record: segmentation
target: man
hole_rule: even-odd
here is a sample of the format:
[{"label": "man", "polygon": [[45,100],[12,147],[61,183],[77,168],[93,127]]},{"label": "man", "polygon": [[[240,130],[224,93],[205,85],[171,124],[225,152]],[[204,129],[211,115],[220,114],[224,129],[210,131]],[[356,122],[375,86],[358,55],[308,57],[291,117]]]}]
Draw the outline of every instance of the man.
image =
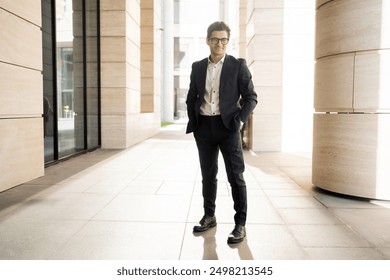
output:
[{"label": "man", "polygon": [[228,238],[228,243],[239,243],[246,237],[245,227],[247,214],[247,198],[246,185],[243,175],[245,169],[241,143],[240,128],[247,120],[257,103],[257,95],[254,90],[251,75],[244,59],[237,59],[225,53],[230,36],[230,28],[222,21],[212,23],[208,28],[206,42],[210,49],[210,56],[200,61],[193,63],[190,81],[190,85],[186,101],[189,120],[186,133],[193,132],[197,144],[202,176],[202,188],[204,215],[199,224],[193,227],[193,232],[202,232],[216,226],[215,204],[217,189],[218,155],[220,150],[223,156],[228,180],[231,186],[235,213],[234,218],[235,226]]}]

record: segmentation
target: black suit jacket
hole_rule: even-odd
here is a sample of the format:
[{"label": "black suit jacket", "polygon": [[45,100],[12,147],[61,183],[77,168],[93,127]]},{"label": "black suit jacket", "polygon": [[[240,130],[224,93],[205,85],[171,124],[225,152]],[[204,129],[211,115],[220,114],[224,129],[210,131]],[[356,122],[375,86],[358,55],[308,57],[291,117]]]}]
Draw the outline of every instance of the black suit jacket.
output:
[{"label": "black suit jacket", "polygon": [[[225,59],[223,63],[220,82],[219,95],[221,117],[225,127],[231,130],[239,129],[241,122],[246,122],[249,116],[257,104],[257,95],[254,89],[251,74],[246,64],[245,59],[237,59],[234,57],[226,54]],[[187,125],[186,133],[190,133],[195,131],[198,125],[198,121],[200,113],[200,108],[204,98],[208,62],[208,58],[193,63],[190,79],[190,85],[186,102],[189,121]]]}]

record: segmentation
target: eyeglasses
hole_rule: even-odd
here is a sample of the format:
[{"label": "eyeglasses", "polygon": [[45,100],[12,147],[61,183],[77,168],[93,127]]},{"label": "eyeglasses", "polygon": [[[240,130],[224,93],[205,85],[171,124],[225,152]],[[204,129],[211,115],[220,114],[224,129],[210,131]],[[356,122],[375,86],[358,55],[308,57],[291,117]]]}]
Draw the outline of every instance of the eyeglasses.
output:
[{"label": "eyeglasses", "polygon": [[218,44],[220,42],[223,44],[221,45],[226,45],[228,43],[229,39],[227,38],[220,38],[212,37],[214,38],[210,38],[209,41],[214,44]]}]

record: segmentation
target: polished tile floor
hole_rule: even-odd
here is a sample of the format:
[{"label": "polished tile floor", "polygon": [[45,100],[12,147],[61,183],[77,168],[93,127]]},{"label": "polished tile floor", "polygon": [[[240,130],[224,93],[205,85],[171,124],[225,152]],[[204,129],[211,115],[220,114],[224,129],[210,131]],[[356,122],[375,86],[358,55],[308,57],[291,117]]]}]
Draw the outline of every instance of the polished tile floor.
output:
[{"label": "polished tile floor", "polygon": [[245,173],[248,189],[248,211],[247,238],[240,244],[230,247],[225,240],[233,227],[233,212],[229,186],[224,172],[223,161],[220,162],[219,187],[217,202],[217,227],[205,233],[194,235],[191,228],[202,216],[201,181],[196,148],[192,135],[184,135],[184,125],[179,123],[164,129],[160,134],[126,150],[98,150],[49,167],[45,176],[0,193],[0,259],[45,259],[162,260],[226,260],[243,259],[292,260],[319,259],[323,260],[342,259],[354,260],[359,259],[390,259],[390,203],[385,201],[371,201],[342,196],[326,192],[311,186],[311,154],[257,153],[245,151],[247,168]]}]

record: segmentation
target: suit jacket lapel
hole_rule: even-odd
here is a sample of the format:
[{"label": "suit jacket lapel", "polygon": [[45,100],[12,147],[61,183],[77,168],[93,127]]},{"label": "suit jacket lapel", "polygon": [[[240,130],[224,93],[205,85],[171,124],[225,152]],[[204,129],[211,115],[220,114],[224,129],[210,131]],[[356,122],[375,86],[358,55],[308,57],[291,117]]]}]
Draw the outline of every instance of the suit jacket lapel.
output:
[{"label": "suit jacket lapel", "polygon": [[206,80],[207,70],[208,62],[208,58],[207,58],[202,61],[201,61],[200,65],[199,74],[199,87],[202,89],[200,93],[200,97],[203,98],[204,98],[205,92]]},{"label": "suit jacket lapel", "polygon": [[228,77],[229,77],[229,72],[231,68],[230,66],[230,62],[229,55],[226,54],[225,59],[223,63],[222,70],[221,69],[220,86],[219,90],[220,98],[224,93],[224,87],[226,86]]}]

